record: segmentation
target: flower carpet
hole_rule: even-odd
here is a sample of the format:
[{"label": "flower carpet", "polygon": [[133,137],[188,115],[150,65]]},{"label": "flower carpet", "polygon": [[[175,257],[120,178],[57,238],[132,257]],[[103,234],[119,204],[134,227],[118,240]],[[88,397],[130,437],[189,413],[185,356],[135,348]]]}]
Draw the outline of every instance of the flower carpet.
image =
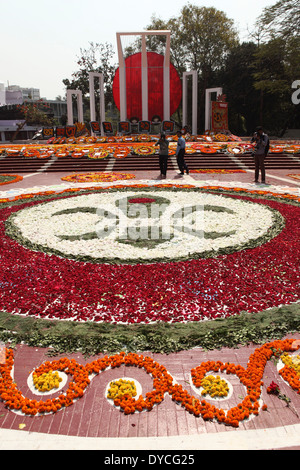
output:
[{"label": "flower carpet", "polygon": [[[1,309],[12,313],[43,318],[84,321],[126,323],[174,322],[197,321],[228,317],[244,311],[251,313],[299,300],[299,198],[291,196],[277,197],[264,191],[246,192],[237,190],[157,185],[154,191],[146,185],[132,185],[123,187],[119,185],[109,188],[67,190],[60,194],[39,194],[16,197],[14,201],[2,201],[0,214],[2,222],[1,241],[2,262],[1,267],[2,292],[0,302]],[[134,235],[135,240],[122,239],[121,233],[116,233],[117,209],[125,200],[148,195],[156,200],[164,210],[159,222],[163,227],[165,220],[173,220],[171,231],[166,240],[159,229],[158,219],[146,217],[147,226],[143,226],[143,220],[136,217],[137,204],[127,204],[132,216],[123,215]],[[193,232],[194,217],[191,211],[183,219],[186,230],[176,227],[177,218],[187,199],[190,203],[188,207],[199,206],[205,229],[201,237]],[[103,211],[107,211],[114,224],[103,238]],[[147,231],[157,232],[157,236],[146,244],[135,235]]]},{"label": "flower carpet", "polygon": [[[261,312],[299,304],[300,214],[300,196],[282,191],[261,190],[217,185],[133,182],[128,181],[28,193],[0,200],[1,289],[0,310],[15,318],[76,323],[80,325],[89,322],[103,327],[107,324],[129,328],[137,326],[154,328],[160,325],[195,325],[247,316],[255,317]],[[279,375],[284,384],[298,394],[300,390],[298,340],[291,338],[265,341],[254,349],[245,365],[208,357],[190,369],[188,381],[180,382],[164,364],[163,359],[153,359],[152,355],[123,351],[82,362],[66,357],[45,361],[39,366],[35,366],[28,375],[29,394],[14,379],[14,349],[8,346],[0,366],[0,395],[5,408],[20,416],[45,418],[82,402],[97,379],[112,370],[121,371],[106,383],[105,398],[109,406],[128,417],[155,411],[169,398],[176,407],[181,407],[188,415],[221,425],[237,427],[269,411],[266,396],[275,390],[278,398],[286,398],[273,383],[264,383],[264,374],[271,360],[280,361]],[[146,393],[138,381],[143,371],[151,380],[152,386]],[[122,236],[121,225],[123,221],[132,236]],[[171,227],[166,235],[164,227]]]}]

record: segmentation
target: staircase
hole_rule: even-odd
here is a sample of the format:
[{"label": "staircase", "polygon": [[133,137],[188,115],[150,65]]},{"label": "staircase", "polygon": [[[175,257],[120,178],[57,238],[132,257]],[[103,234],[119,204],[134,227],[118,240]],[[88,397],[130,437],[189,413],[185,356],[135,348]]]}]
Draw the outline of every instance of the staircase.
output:
[{"label": "staircase", "polygon": [[[133,155],[129,154],[126,158],[118,159],[111,157],[95,160],[85,156],[78,159],[70,157],[58,158],[54,156],[47,159],[29,158],[25,158],[21,156],[0,156],[0,174],[13,174],[43,172],[47,173],[52,172],[100,172],[105,171],[124,172],[147,171],[159,171],[158,155],[144,156]],[[215,154],[198,154],[186,155],[185,160],[190,169],[254,169],[254,160],[251,155],[246,153],[241,155],[231,155],[219,153]],[[266,170],[277,169],[300,170],[300,154],[273,154],[271,152],[266,160]],[[175,156],[169,156],[168,169],[178,170]]]}]

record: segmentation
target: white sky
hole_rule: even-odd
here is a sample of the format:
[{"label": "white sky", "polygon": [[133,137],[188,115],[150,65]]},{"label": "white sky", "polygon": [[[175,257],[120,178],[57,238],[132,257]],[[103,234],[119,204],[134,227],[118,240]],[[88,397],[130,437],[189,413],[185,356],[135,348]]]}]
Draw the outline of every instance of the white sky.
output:
[{"label": "white sky", "polygon": [[213,1],[185,0],[110,0],[0,0],[0,83],[29,87],[40,88],[41,96],[52,100],[59,95],[64,96],[65,90],[62,80],[66,78],[71,78],[71,74],[78,68],[76,63],[81,48],[89,48],[89,42],[100,43],[110,42],[116,51],[116,32],[143,31],[151,21],[152,15],[165,20],[178,15],[183,7],[188,3],[199,6],[212,7],[225,12],[228,18],[233,19],[236,27],[240,33],[241,40],[247,40],[247,29],[252,30],[254,23],[265,7],[275,4],[277,0],[253,0],[249,1],[217,0]]}]

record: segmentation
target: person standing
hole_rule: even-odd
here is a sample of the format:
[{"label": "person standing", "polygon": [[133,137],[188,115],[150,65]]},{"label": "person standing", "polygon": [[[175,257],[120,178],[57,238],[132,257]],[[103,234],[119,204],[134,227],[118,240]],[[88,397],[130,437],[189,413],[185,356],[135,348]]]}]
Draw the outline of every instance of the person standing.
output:
[{"label": "person standing", "polygon": [[266,183],[265,162],[266,157],[268,152],[269,142],[268,135],[264,133],[262,127],[258,127],[257,130],[252,139],[251,142],[255,142],[255,149],[254,153],[255,165],[255,178],[254,182],[258,184],[259,175],[259,171],[261,171],[261,181],[264,185]]},{"label": "person standing", "polygon": [[166,179],[168,160],[168,156],[169,142],[164,133],[160,133],[160,138],[155,145],[159,145],[160,148],[159,153],[159,157],[160,173],[161,171],[160,176],[162,179]]},{"label": "person standing", "polygon": [[186,164],[184,156],[185,156],[185,152],[186,144],[181,131],[177,131],[177,133],[178,139],[176,152],[177,162],[180,171],[180,175],[184,175],[184,169],[186,172],[186,174],[189,174],[189,170]]}]

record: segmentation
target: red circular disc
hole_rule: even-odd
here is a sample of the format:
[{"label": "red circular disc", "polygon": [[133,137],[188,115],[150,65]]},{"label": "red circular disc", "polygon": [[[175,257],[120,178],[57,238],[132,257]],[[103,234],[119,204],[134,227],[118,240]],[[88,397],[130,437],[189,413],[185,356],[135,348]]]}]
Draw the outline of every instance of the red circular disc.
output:
[{"label": "red circular disc", "polygon": [[[163,82],[163,70],[164,56],[153,52],[147,52],[148,70],[148,119],[152,121],[152,117],[158,115],[162,120],[164,115]],[[142,121],[142,91],[141,62],[142,54],[138,53],[128,57],[125,61],[126,71],[126,85],[127,115],[128,119],[135,117]],[[182,96],[182,86],[180,77],[175,67],[170,63],[170,117],[178,109]],[[115,75],[113,83],[113,95],[116,106],[120,110],[120,97],[119,74],[119,67]]]}]

